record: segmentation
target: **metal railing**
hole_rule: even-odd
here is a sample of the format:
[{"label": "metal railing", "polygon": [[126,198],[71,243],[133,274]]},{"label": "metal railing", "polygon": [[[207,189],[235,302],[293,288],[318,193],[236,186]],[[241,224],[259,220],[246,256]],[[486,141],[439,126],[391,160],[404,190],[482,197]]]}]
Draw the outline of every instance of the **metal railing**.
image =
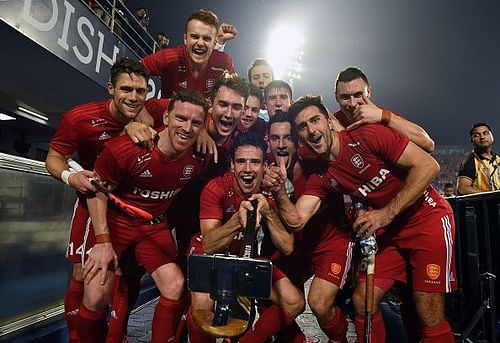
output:
[{"label": "metal railing", "polygon": [[125,4],[120,0],[96,0],[92,1],[92,6],[89,5],[89,1],[81,0],[86,6],[90,8],[103,23],[132,51],[140,58],[144,57],[159,50],[159,46],[156,40],[147,30],[142,27],[135,14],[131,12]]}]

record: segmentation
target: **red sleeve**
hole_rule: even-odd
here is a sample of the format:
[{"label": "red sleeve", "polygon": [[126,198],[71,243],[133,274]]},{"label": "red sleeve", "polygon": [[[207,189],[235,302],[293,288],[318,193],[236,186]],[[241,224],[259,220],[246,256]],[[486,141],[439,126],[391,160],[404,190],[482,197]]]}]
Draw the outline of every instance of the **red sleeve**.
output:
[{"label": "red sleeve", "polygon": [[50,143],[50,147],[54,150],[66,156],[70,156],[78,149],[79,143],[79,137],[78,132],[73,124],[70,119],[70,112],[66,112],[63,116],[62,120],[57,130]]},{"label": "red sleeve", "polygon": [[206,186],[203,188],[200,199],[200,220],[205,219],[212,219],[223,220],[223,200],[225,196],[225,192],[223,187],[221,183],[221,179],[222,178],[218,177],[208,182]]},{"label": "red sleeve", "polygon": [[313,174],[307,179],[306,183],[305,188],[303,195],[309,195],[316,196],[320,198],[323,203],[325,199],[328,191],[322,184],[322,177],[317,174]]},{"label": "red sleeve", "polygon": [[163,126],[163,115],[164,113],[168,108],[170,101],[170,99],[165,99],[161,98],[163,99],[150,99],[146,101],[145,105],[146,109],[152,117],[154,121],[154,128],[159,128]]},{"label": "red sleeve", "polygon": [[370,144],[368,144],[376,155],[383,158],[387,162],[394,164],[397,162],[406,148],[409,142],[408,138],[403,136],[391,129],[381,125],[373,125],[374,130],[373,134],[369,135]]},{"label": "red sleeve", "polygon": [[226,64],[227,62],[227,68],[226,68],[231,74],[235,73],[235,70],[233,61],[231,56],[227,54],[226,55],[227,59]]},{"label": "red sleeve", "polygon": [[169,63],[176,60],[177,53],[175,48],[166,48],[168,49],[163,49],[157,52],[147,56],[143,58],[141,62],[145,65],[149,72],[153,76],[158,76],[162,77],[166,70]]},{"label": "red sleeve", "polygon": [[[133,142],[126,136],[121,136],[112,139],[105,144],[95,163],[94,169],[101,179],[114,185],[118,185],[126,177],[129,170],[127,166],[128,158],[124,158],[125,156],[130,157],[133,152],[126,148],[129,144],[133,146]],[[121,156],[118,159],[114,156]]]}]

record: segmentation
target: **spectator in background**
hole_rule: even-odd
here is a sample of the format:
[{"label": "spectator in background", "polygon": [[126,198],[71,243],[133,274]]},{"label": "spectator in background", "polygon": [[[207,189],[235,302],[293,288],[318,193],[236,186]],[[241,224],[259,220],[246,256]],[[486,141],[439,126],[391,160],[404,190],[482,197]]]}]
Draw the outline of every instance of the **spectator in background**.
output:
[{"label": "spectator in background", "polygon": [[492,130],[488,124],[479,122],[474,124],[469,132],[473,146],[473,150],[461,165],[458,173],[457,188],[458,195],[477,193],[487,191],[500,190],[500,170],[499,172],[500,159],[498,155],[492,151],[492,147],[494,140]]},{"label": "spectator in background", "polygon": [[[145,57],[142,62],[153,76],[160,76],[162,81],[161,94],[163,98],[170,98],[176,92],[183,89],[193,89],[202,93],[204,97],[209,98],[216,81],[227,71],[234,74],[234,67],[232,59],[228,54],[214,50],[219,27],[218,17],[212,11],[198,10],[189,16],[185,24],[184,45],[180,45],[174,48],[163,49],[151,55]],[[219,44],[226,43],[219,40]]]},{"label": "spectator in background", "polygon": [[443,190],[443,195],[446,197],[453,197],[455,196],[455,192],[454,187],[452,183],[449,182],[445,184]]},{"label": "spectator in background", "polygon": [[150,21],[150,19],[148,11],[145,7],[139,7],[136,12],[136,18],[139,25],[144,31],[147,31]]},{"label": "spectator in background", "polygon": [[168,47],[169,43],[169,38],[166,34],[165,32],[158,32],[156,36],[159,49],[163,49]]}]

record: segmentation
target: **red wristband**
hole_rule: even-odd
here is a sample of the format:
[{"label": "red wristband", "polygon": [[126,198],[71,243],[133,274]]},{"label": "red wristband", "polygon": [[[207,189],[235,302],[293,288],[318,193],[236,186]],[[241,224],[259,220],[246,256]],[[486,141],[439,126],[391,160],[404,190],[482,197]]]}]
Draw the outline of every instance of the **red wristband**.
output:
[{"label": "red wristband", "polygon": [[111,238],[109,233],[104,233],[106,234],[99,234],[95,236],[95,243],[98,244],[107,243],[111,243]]},{"label": "red wristband", "polygon": [[392,118],[392,113],[389,111],[385,109],[383,109],[382,112],[381,120],[381,124],[385,126],[388,126]]}]

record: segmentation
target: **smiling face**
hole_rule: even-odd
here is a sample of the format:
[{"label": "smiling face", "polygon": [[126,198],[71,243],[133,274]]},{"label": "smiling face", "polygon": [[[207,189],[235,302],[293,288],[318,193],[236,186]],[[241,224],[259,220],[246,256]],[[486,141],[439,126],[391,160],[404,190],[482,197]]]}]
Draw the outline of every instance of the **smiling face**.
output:
[{"label": "smiling face", "polygon": [[300,139],[304,142],[319,155],[328,157],[332,144],[332,134],[329,125],[328,120],[324,114],[320,112],[319,108],[317,106],[313,105],[305,108],[301,111],[298,114],[295,118],[295,122]]},{"label": "smiling face", "polygon": [[117,76],[114,86],[112,83],[108,83],[108,93],[112,96],[111,109],[110,109],[113,116],[116,120],[122,123],[127,123],[134,119],[137,116],[144,106],[147,92],[147,80],[142,76],[135,73],[128,74],[126,73],[122,73]]},{"label": "smiling face", "polygon": [[337,102],[339,105],[342,112],[346,115],[350,122],[350,124],[354,122],[354,116],[353,114],[357,107],[364,104],[363,95],[370,97],[370,90],[368,86],[365,81],[361,78],[357,78],[353,80],[348,82],[340,82],[337,84],[335,97]]},{"label": "smiling face", "polygon": [[168,134],[168,147],[166,154],[170,157],[179,156],[190,148],[191,148],[198,137],[200,132],[203,127],[205,118],[205,113],[202,106],[178,100],[176,100],[174,106],[170,112],[165,115],[164,122],[167,126]]},{"label": "smiling face", "polygon": [[231,167],[234,172],[237,184],[242,194],[247,195],[257,192],[259,190],[264,173],[264,152],[259,148],[252,145],[242,145],[235,150],[234,158],[231,162]]},{"label": "smiling face", "polygon": [[212,126],[215,131],[215,134],[221,138],[225,138],[233,133],[243,113],[245,105],[245,98],[236,91],[225,86],[221,86],[218,90],[213,102],[212,111]]},{"label": "smiling face", "polygon": [[205,23],[197,19],[193,19],[188,22],[185,35],[184,33],[184,43],[186,46],[187,53],[194,69],[200,70],[204,68],[208,62],[209,59],[215,46],[215,41],[217,30],[216,28]]},{"label": "smiling face", "polygon": [[247,99],[244,112],[240,120],[242,126],[247,130],[253,126],[257,120],[258,116],[260,112],[260,108],[261,104],[259,98],[255,97],[257,96],[250,95]]}]

